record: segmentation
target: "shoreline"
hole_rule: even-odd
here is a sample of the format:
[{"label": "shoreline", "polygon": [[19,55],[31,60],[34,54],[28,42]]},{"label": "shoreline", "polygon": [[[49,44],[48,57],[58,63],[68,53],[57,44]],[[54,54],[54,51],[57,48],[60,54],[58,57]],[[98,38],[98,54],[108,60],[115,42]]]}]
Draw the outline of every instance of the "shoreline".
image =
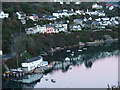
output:
[{"label": "shoreline", "polygon": [[[60,51],[65,49],[70,49],[74,47],[80,46],[80,47],[85,47],[85,46],[95,46],[95,45],[105,44],[105,43],[111,43],[112,42],[113,43],[113,42],[118,42],[118,39],[116,38],[117,39],[103,40],[104,41],[96,40],[92,42],[86,42],[86,43],[80,42],[81,44],[76,44],[76,45],[68,46],[68,47],[65,47],[63,48],[63,47],[59,47],[60,48],[56,47],[56,48],[50,51],[49,50],[47,55],[45,55],[46,57],[49,54],[57,52],[57,51]],[[44,56],[44,55],[43,56]]]}]

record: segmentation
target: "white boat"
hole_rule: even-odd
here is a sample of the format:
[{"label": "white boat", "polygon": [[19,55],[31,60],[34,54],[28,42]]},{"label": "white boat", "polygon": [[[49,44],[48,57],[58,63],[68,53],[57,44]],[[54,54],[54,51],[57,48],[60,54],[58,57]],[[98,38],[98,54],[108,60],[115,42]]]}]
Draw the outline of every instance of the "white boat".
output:
[{"label": "white boat", "polygon": [[22,79],[20,80],[17,81],[19,82],[29,84],[34,82],[42,78],[44,74],[39,74],[41,73],[37,74],[34,74],[28,75]]},{"label": "white boat", "polygon": [[87,48],[82,48],[85,50],[87,50]]},{"label": "white boat", "polygon": [[66,56],[65,61],[70,61],[70,59],[71,58],[67,57]]},{"label": "white boat", "polygon": [[74,56],[73,52],[71,55],[72,56]]},{"label": "white boat", "polygon": [[79,50],[77,51],[81,51],[83,50]]},{"label": "white boat", "polygon": [[71,52],[71,50],[67,50],[67,52]]}]

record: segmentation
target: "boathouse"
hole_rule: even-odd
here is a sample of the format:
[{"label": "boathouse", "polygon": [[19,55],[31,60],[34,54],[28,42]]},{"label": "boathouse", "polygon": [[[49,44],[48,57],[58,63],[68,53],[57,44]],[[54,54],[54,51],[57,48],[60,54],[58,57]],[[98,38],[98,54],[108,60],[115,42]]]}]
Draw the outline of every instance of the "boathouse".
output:
[{"label": "boathouse", "polygon": [[40,64],[41,66],[41,63],[43,60],[42,56],[37,56],[39,57],[35,57],[30,59],[25,60],[24,64],[23,62],[22,65],[22,69],[25,71],[31,71],[38,67]]}]

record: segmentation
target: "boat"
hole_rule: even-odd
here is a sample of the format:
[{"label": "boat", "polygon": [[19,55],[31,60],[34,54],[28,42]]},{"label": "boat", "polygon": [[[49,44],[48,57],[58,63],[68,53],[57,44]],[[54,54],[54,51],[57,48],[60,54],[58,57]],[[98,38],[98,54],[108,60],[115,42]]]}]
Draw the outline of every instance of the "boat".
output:
[{"label": "boat", "polygon": [[67,52],[71,52],[71,50],[67,50]]},{"label": "boat", "polygon": [[29,84],[37,81],[38,80],[40,80],[42,78],[44,74],[30,74],[26,76],[21,79],[17,80],[17,81],[25,84]]},{"label": "boat", "polygon": [[45,67],[43,68],[45,73],[50,72],[52,70],[56,63],[55,61],[54,61],[50,63]]},{"label": "boat", "polygon": [[38,67],[40,68],[36,68],[34,71],[34,73],[44,73],[43,67]]},{"label": "boat", "polygon": [[81,52],[83,50],[79,49],[78,51]]},{"label": "boat", "polygon": [[70,59],[71,58],[67,57],[66,56],[65,61],[70,61]]},{"label": "boat", "polygon": [[82,48],[85,50],[87,50],[87,48]]}]

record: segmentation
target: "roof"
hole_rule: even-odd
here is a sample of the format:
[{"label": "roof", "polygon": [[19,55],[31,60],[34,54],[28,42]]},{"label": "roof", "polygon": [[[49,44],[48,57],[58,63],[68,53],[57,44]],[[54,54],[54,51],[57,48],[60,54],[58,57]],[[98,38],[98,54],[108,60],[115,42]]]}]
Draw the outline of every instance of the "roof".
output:
[{"label": "roof", "polygon": [[43,61],[40,63],[44,64],[48,63],[48,61]]},{"label": "roof", "polygon": [[46,25],[47,28],[52,27],[54,27],[54,25]]},{"label": "roof", "polygon": [[8,59],[16,57],[11,54],[5,54],[7,55],[3,55],[2,58],[7,58]]},{"label": "roof", "polygon": [[49,15],[46,15],[45,18],[57,18],[57,17]]},{"label": "roof", "polygon": [[39,60],[40,59],[42,59],[42,56],[37,56],[39,57],[35,57],[30,59],[25,60],[25,63],[28,63]]},{"label": "roof", "polygon": [[86,21],[85,24],[92,24],[92,21]]},{"label": "roof", "polygon": [[39,16],[36,14],[32,14],[29,16]]}]

